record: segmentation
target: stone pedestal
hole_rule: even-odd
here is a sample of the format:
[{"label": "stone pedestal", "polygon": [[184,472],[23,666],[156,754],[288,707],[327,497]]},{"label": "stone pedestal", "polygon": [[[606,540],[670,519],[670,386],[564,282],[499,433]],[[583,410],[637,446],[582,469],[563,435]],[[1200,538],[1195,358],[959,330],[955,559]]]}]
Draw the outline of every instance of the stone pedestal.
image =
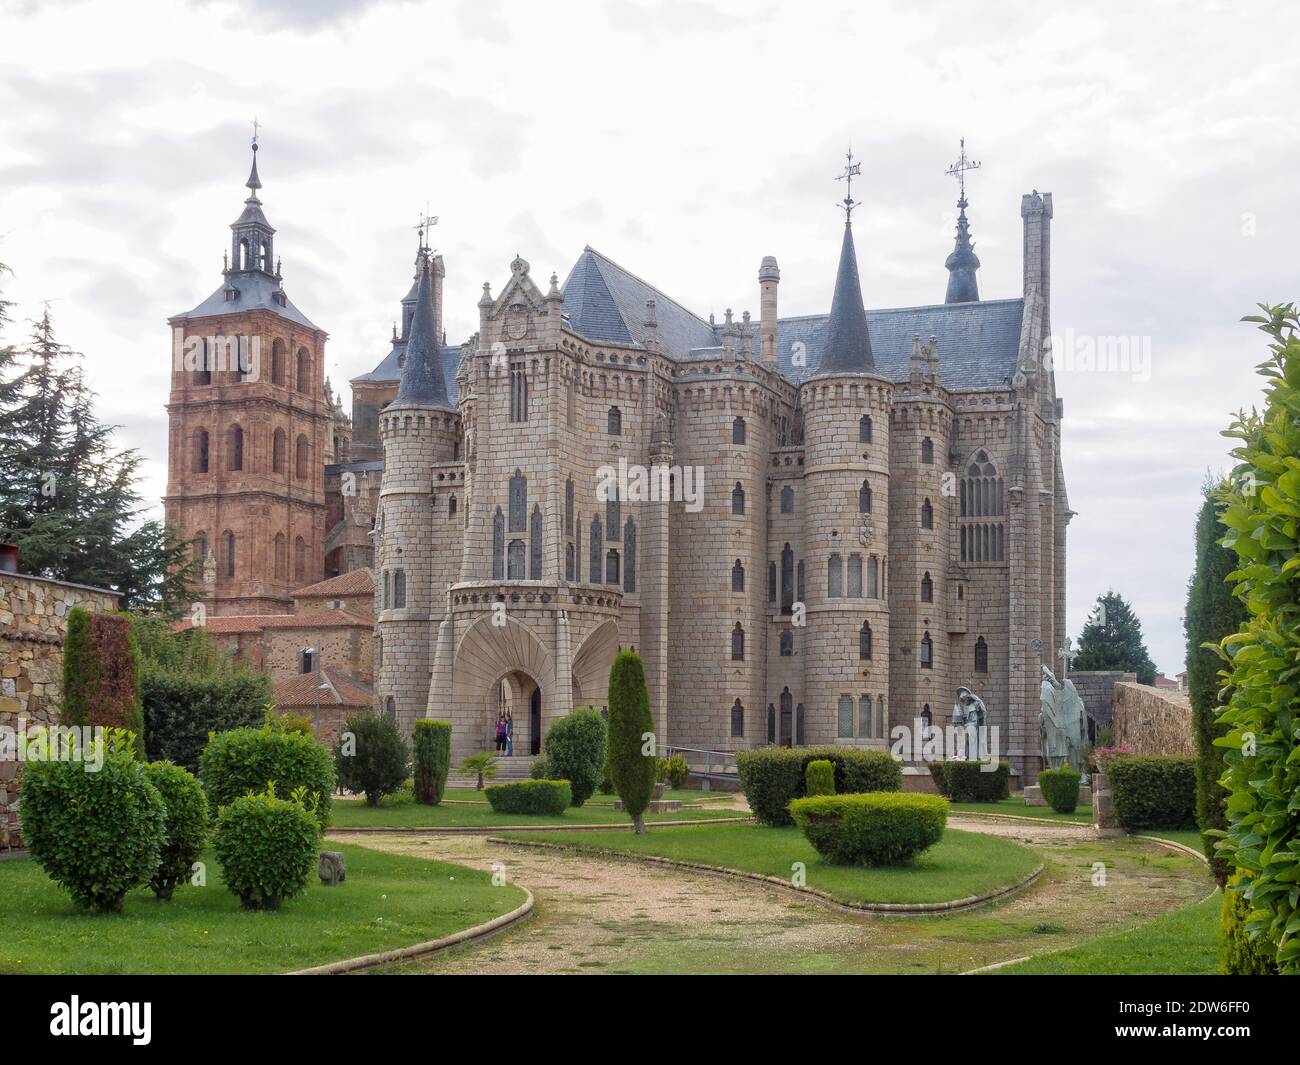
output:
[{"label": "stone pedestal", "polygon": [[1111,800],[1111,792],[1104,774],[1099,772],[1093,776],[1092,804],[1093,826],[1101,835],[1122,835],[1122,829],[1115,818]]},{"label": "stone pedestal", "polygon": [[[1036,785],[1027,785],[1024,789],[1024,797],[1025,805],[1039,807],[1048,805],[1046,801],[1042,796],[1040,787]],[[1093,792],[1090,785],[1081,785],[1079,792],[1079,805],[1087,806],[1093,803]]]}]

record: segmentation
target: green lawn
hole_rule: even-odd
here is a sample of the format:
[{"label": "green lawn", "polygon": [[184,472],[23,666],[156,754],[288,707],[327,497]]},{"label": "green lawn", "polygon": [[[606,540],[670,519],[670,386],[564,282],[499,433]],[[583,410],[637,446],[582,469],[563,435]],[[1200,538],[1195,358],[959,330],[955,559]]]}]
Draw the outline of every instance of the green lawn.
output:
[{"label": "green lawn", "polygon": [[305,894],[282,904],[278,912],[246,913],[224,885],[212,852],[205,854],[207,886],[182,886],[170,903],[157,902],[147,888],[129,894],[121,915],[101,916],[79,910],[32,859],[0,861],[0,974],[118,974],[277,973],[425,942],[486,921],[515,909],[526,897],[515,885],[492,886],[490,874],[447,863],[382,853],[354,846],[330,844],[346,854],[347,880],[337,887],[323,887],[314,871]]},{"label": "green lawn", "polygon": [[1134,929],[1107,935],[1078,946],[992,971],[989,975],[1110,975],[1114,974],[1169,975],[1214,975],[1217,971],[1219,892],[1206,900],[1161,916]]},{"label": "green lawn", "polygon": [[[337,800],[333,803],[331,827],[435,828],[440,827],[499,827],[532,824],[605,824],[632,823],[626,814],[613,811],[609,806],[569,807],[561,817],[495,813],[488,804],[460,804],[432,806],[412,803],[371,807],[362,800]],[[647,822],[746,816],[742,811],[701,808],[663,814],[646,814]]]},{"label": "green lawn", "polygon": [[1040,859],[1028,848],[1001,838],[949,830],[935,847],[921,855],[912,866],[888,868],[842,867],[824,863],[796,827],[771,828],[749,824],[686,827],[638,836],[630,832],[528,833],[505,838],[553,842],[581,852],[643,854],[758,873],[789,879],[796,861],[806,866],[806,886],[828,892],[840,901],[886,903],[944,902],[986,893],[1019,881],[1037,867]]},{"label": "green lawn", "polygon": [[1195,829],[1143,829],[1134,834],[1154,836],[1183,844],[1200,854],[1204,854],[1203,842],[1200,832]]},{"label": "green lawn", "polygon": [[1049,806],[1037,807],[1025,805],[1022,797],[1013,797],[989,803],[951,803],[950,808],[953,813],[995,814],[1010,815],[1040,819],[1087,823],[1091,823],[1091,807],[1080,806],[1073,814],[1060,814]]},{"label": "green lawn", "polygon": [[[696,789],[667,789],[662,797],[671,800],[678,800],[684,803],[709,803],[729,800],[733,798],[741,797],[738,793],[706,792]],[[487,803],[485,793],[471,788],[449,788],[445,790],[444,799],[457,801]],[[598,792],[590,797],[584,805],[609,807],[617,796],[603,794]]]}]

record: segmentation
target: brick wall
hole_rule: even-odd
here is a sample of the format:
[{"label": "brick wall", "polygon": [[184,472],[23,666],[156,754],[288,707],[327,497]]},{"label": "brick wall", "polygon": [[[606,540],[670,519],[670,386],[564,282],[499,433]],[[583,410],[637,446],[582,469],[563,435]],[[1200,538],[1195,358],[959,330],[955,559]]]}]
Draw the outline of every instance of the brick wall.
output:
[{"label": "brick wall", "polygon": [[1196,755],[1190,703],[1185,694],[1125,681],[1114,685],[1114,722],[1117,745],[1130,747],[1139,755]]},{"label": "brick wall", "polygon": [[[63,643],[69,611],[78,605],[94,613],[118,610],[118,597],[109,591],[47,580],[22,574],[0,573],[0,727],[16,730],[58,723]],[[19,846],[18,803],[21,767],[15,759],[0,759],[0,850]]]}]

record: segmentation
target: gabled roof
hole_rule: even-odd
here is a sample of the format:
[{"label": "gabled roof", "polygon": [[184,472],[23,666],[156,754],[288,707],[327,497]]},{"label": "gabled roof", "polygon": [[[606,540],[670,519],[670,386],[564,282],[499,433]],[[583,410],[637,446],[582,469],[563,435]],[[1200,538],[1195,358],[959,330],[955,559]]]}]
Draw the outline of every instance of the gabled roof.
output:
[{"label": "gabled roof", "polygon": [[588,246],[576,262],[564,284],[564,312],[572,330],[591,342],[643,346],[645,335],[646,301],[652,298],[656,301],[657,338],[661,350],[669,356],[683,358],[693,348],[716,344],[718,339],[712,326],[664,293]]},{"label": "gabled roof", "polygon": [[374,579],[372,571],[368,568],[360,568],[296,590],[290,593],[295,598],[328,597],[347,596],[374,593]]},{"label": "gabled roof", "polygon": [[190,311],[173,316],[177,319],[205,318],[218,315],[242,313],[251,310],[268,310],[294,323],[316,331],[323,332],[286,298],[283,307],[273,298],[273,294],[279,291],[279,284],[271,276],[260,271],[245,271],[231,274],[231,282],[238,291],[237,298],[228,302],[225,297],[226,284],[222,285],[206,299]]},{"label": "gabled roof", "polygon": [[[373,688],[356,678],[333,669],[321,669],[319,673],[311,672],[273,681],[273,694],[278,707],[301,707],[314,705],[318,697],[321,704],[326,706],[337,705],[360,707],[367,707],[373,704],[374,695]],[[317,691],[325,681],[331,686],[323,690]]]}]

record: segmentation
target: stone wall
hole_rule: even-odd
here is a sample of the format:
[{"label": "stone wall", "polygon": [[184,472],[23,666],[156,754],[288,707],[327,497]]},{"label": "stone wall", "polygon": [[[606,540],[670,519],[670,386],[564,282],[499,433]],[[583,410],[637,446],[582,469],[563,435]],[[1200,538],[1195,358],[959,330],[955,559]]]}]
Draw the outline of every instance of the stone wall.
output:
[{"label": "stone wall", "polygon": [[1190,703],[1185,694],[1126,681],[1114,684],[1114,723],[1117,745],[1130,747],[1139,755],[1175,755],[1194,756],[1196,752]]},{"label": "stone wall", "polygon": [[1122,671],[1070,671],[1068,675],[1083,701],[1087,713],[1097,728],[1114,726],[1114,689],[1118,682],[1136,683],[1136,674]]},{"label": "stone wall", "polygon": [[[58,723],[63,644],[67,613],[78,605],[92,612],[108,612],[119,608],[118,596],[109,591],[47,580],[22,574],[0,573],[0,727],[16,730]],[[18,821],[19,762],[7,758],[0,761],[0,850],[21,845]]]}]

